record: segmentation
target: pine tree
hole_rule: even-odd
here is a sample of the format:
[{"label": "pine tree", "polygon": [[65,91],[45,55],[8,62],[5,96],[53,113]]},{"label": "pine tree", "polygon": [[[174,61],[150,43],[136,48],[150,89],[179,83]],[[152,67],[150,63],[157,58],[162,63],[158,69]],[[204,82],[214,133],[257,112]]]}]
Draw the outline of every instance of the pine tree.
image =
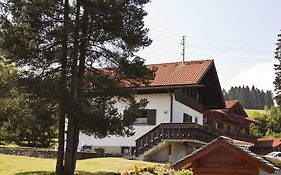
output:
[{"label": "pine tree", "polygon": [[275,45],[277,45],[275,54],[275,58],[278,60],[278,64],[276,64],[274,65],[275,69],[275,82],[274,80],[275,89],[277,96],[276,94],[275,99],[278,105],[281,106],[281,34],[278,35],[277,44]]},{"label": "pine tree", "polygon": [[228,97],[228,99],[239,100],[240,104],[245,108],[250,109],[264,109],[266,106],[270,108],[274,104],[273,102],[272,95],[271,91],[266,91],[266,93],[262,90],[260,90],[254,86],[253,85],[250,91],[250,88],[248,86],[244,86],[244,84],[241,88],[241,86],[236,87],[231,87],[231,89],[227,92],[223,92],[225,97]]},{"label": "pine tree", "polygon": [[244,94],[245,104],[244,108],[249,109],[251,109],[251,103],[250,90],[248,86],[246,86],[244,90]]},{"label": "pine tree", "polygon": [[[143,18],[146,14],[143,7],[150,0],[120,1],[116,0],[86,1],[79,0],[68,2],[68,0],[60,0],[56,1],[50,0],[39,1],[21,0],[5,0],[0,2],[0,50],[6,59],[25,69],[24,78],[42,80],[49,78],[58,83],[55,90],[59,90],[60,96],[53,96],[60,106],[60,127],[62,130],[65,116],[68,120],[67,142],[65,160],[63,161],[63,133],[60,129],[59,148],[59,155],[57,165],[57,174],[62,174],[64,164],[64,174],[72,175],[75,170],[79,131],[102,138],[108,135],[133,135],[132,126],[134,119],[140,108],[144,107],[147,101],[143,100],[137,102],[134,98],[134,91],[125,86],[138,86],[146,83],[154,77],[154,70],[147,69],[143,60],[135,55],[138,50],[149,45],[151,41],[147,36],[148,29],[144,28]],[[124,118],[117,110],[114,105],[119,100],[128,102],[127,109],[132,113]],[[48,92],[44,92],[48,98]]]},{"label": "pine tree", "polygon": [[225,89],[222,90],[223,94],[225,100],[229,100],[228,94],[227,93]]},{"label": "pine tree", "polygon": [[251,89],[251,93],[250,91],[251,97],[252,109],[258,109],[257,106],[258,106],[257,103],[258,105],[257,98],[257,92],[255,86],[253,85]]},{"label": "pine tree", "polygon": [[265,94],[265,99],[264,100],[266,108],[270,109],[274,104],[273,101],[273,96],[271,91],[269,90],[267,90]]}]

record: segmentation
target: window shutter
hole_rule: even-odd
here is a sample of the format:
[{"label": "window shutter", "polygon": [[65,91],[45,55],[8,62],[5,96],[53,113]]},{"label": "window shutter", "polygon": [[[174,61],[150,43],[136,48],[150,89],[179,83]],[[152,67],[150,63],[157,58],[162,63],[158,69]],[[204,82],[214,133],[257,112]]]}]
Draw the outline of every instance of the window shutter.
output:
[{"label": "window shutter", "polygon": [[156,125],[156,109],[147,109],[147,125]]}]

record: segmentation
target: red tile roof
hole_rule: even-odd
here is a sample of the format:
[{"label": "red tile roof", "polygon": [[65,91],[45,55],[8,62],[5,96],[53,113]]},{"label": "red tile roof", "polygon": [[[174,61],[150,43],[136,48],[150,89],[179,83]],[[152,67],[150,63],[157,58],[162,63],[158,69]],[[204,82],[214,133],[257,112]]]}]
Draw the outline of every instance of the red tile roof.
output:
[{"label": "red tile roof", "polygon": [[255,147],[276,147],[280,145],[281,145],[281,138],[262,138],[258,139],[258,140],[255,145]]},{"label": "red tile roof", "polygon": [[226,100],[225,102],[226,108],[231,108],[239,101],[237,100]]},{"label": "red tile roof", "polygon": [[214,60],[201,60],[199,61],[185,61],[182,65],[182,62],[165,63],[159,64],[154,64],[148,65],[147,64],[148,68],[155,67],[157,68],[155,79],[147,86],[163,86],[184,85],[197,85],[212,64]]}]

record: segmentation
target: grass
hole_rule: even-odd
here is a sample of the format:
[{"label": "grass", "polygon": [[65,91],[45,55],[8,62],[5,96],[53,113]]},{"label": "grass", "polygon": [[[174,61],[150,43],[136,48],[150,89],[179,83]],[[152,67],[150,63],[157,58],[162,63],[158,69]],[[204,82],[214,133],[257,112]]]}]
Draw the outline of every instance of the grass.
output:
[{"label": "grass", "polygon": [[9,143],[0,142],[0,147],[11,148],[18,148],[19,146],[17,144]]},{"label": "grass", "polygon": [[[8,155],[0,154],[0,174],[7,175],[53,175],[55,168],[55,159],[44,159],[19,156]],[[115,172],[123,172],[132,169],[135,165],[142,166],[148,166],[156,164],[141,161],[122,159],[124,158],[94,158],[96,159],[79,160],[77,162],[76,175],[102,175],[106,173]]]},{"label": "grass", "polygon": [[256,115],[254,114],[256,113],[264,113],[267,111],[263,110],[249,109],[245,109],[245,111],[250,118],[251,118]]}]

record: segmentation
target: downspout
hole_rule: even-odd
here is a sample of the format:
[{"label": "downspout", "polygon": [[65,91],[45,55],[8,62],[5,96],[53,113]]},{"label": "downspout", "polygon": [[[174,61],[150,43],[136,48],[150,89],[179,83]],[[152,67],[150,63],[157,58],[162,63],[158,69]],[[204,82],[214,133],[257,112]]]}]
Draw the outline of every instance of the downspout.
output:
[{"label": "downspout", "polygon": [[173,96],[172,92],[168,89],[167,90],[170,95],[170,123],[174,122],[173,121]]}]

